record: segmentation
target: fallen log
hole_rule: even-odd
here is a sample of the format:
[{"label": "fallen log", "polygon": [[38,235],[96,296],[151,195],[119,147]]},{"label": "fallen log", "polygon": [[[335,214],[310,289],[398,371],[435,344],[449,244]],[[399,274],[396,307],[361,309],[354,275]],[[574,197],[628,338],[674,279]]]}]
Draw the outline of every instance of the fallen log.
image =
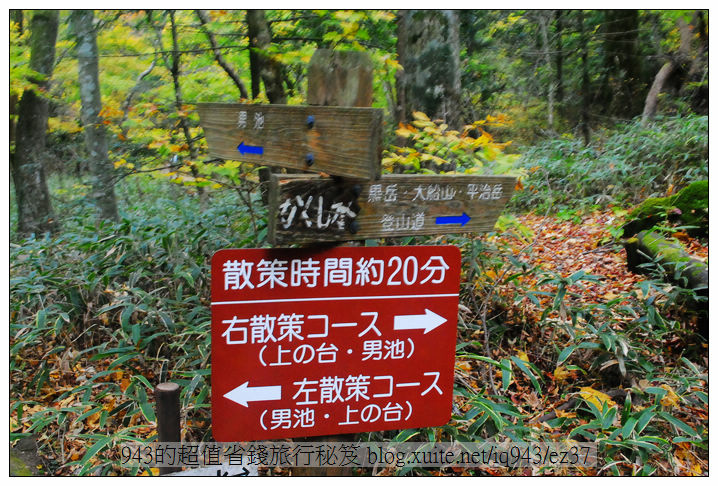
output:
[{"label": "fallen log", "polygon": [[627,255],[627,265],[631,271],[638,273],[646,271],[640,265],[650,261],[654,261],[664,268],[673,282],[685,288],[696,290],[708,287],[708,265],[687,253],[679,243],[666,238],[656,231],[641,231],[635,237],[625,240],[624,245]]},{"label": "fallen log", "polygon": [[624,247],[626,251],[628,268],[635,273],[648,273],[648,269],[641,265],[648,262],[654,262],[659,265],[665,270],[667,278],[680,287],[694,291],[696,298],[690,298],[684,301],[683,305],[695,311],[698,316],[698,328],[700,334],[707,339],[708,335],[708,264],[691,256],[678,242],[668,239],[656,231],[641,231],[634,237],[624,240]]}]

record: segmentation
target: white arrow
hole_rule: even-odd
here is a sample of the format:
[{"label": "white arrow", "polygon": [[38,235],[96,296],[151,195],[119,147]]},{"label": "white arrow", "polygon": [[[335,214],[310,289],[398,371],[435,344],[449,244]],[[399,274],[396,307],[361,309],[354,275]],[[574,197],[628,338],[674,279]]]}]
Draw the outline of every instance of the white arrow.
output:
[{"label": "white arrow", "polygon": [[277,400],[281,399],[281,386],[267,386],[249,387],[247,381],[241,385],[225,394],[224,397],[248,408],[248,402],[253,401],[260,401]]},{"label": "white arrow", "polygon": [[415,315],[395,316],[394,319],[394,330],[401,330],[424,329],[424,335],[444,323],[447,320],[426,308],[424,314]]}]

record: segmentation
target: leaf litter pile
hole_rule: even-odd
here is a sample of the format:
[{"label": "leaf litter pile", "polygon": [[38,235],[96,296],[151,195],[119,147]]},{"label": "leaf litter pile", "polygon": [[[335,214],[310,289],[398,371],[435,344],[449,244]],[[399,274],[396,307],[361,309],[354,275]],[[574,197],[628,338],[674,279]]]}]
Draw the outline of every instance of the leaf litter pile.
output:
[{"label": "leaf litter pile", "polygon": [[[707,475],[708,469],[707,343],[695,334],[695,318],[681,306],[680,290],[667,283],[627,271],[624,252],[611,235],[615,213],[609,210],[566,219],[529,214],[514,217],[504,230],[470,239],[441,239],[442,243],[460,245],[465,261],[456,362],[454,415],[448,426],[402,434],[405,440],[441,440],[553,442],[597,442],[598,468],[565,467],[433,469],[423,472],[432,475]],[[139,348],[140,339],[117,347],[68,330],[69,315],[61,311],[50,320],[50,309],[62,295],[48,295],[41,309],[13,305],[11,322],[31,321],[30,325],[11,327],[11,441],[30,437],[38,446],[39,474],[68,475],[157,474],[157,470],[129,470],[122,466],[118,445],[128,441],[152,441],[155,433],[153,385],[168,379],[182,384],[183,441],[210,440],[209,376],[195,371],[209,366],[207,327],[183,333],[174,328],[176,338],[198,355],[161,359],[162,347]],[[87,303],[84,325],[128,328],[150,317],[149,308],[115,305],[129,300],[132,288],[106,286],[104,305]],[[707,260],[707,243],[677,235],[696,258]],[[208,307],[208,287],[185,275],[186,281],[199,287],[195,307]],[[22,258],[16,258],[10,276],[25,271]],[[260,470],[260,474],[288,475],[290,470]],[[157,320],[169,325],[168,314],[158,313]],[[375,473],[384,475],[398,473],[393,467]]]}]

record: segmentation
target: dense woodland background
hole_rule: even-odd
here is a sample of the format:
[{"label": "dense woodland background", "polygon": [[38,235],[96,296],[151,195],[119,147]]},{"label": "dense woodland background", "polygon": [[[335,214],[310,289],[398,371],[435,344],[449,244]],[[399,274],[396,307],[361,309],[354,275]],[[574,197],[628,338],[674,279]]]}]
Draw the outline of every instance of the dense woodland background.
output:
[{"label": "dense woodland background", "polygon": [[[388,173],[451,173],[510,174],[518,177],[517,192],[492,233],[371,241],[366,244],[453,244],[461,247],[464,263],[452,422],[441,428],[365,434],[367,439],[432,440],[597,441],[601,469],[383,470],[384,475],[700,475],[708,473],[707,338],[708,12],[675,10],[381,11],[250,10],[54,11],[10,11],[10,107],[11,237],[10,324],[11,440],[19,473],[62,475],[158,474],[122,467],[117,445],[128,440],[151,441],[155,432],[152,389],[160,380],[181,383],[184,440],[210,440],[209,259],[220,248],[267,246],[262,169],[247,163],[210,158],[194,106],[198,102],[307,104],[307,65],[316,49],[366,51],[373,63],[373,106],[385,110],[383,170]],[[263,469],[265,475],[290,475],[291,470]]]}]

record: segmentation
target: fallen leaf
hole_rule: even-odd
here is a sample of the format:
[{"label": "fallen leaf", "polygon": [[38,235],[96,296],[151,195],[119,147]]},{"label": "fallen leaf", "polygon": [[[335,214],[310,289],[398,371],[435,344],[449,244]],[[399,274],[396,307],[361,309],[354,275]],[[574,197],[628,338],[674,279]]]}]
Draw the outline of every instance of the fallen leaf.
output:
[{"label": "fallen leaf", "polygon": [[606,394],[600,391],[594,389],[590,387],[581,387],[579,393],[581,397],[585,400],[590,402],[596,406],[600,410],[602,410],[604,403],[611,407],[616,406],[616,403]]},{"label": "fallen leaf", "polygon": [[663,384],[660,387],[666,390],[667,393],[660,401],[663,406],[669,408],[674,406],[678,406],[680,398],[669,385]]},{"label": "fallen leaf", "polygon": [[554,378],[556,382],[562,383],[566,381],[567,379],[572,377],[575,375],[573,372],[569,371],[562,365],[556,368],[553,373]]}]

